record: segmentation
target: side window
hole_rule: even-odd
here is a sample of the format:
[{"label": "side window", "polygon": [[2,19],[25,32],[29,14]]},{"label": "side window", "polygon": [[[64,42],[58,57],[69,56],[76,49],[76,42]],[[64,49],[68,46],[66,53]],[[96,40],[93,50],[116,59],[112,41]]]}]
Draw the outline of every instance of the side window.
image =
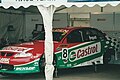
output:
[{"label": "side window", "polygon": [[91,40],[89,39],[91,34],[89,30],[83,30],[84,32],[83,36],[84,38],[85,43],[86,42]]},{"label": "side window", "polygon": [[104,34],[100,31],[96,29],[90,29],[91,34],[95,36],[96,36],[96,40],[101,40],[105,38]]},{"label": "side window", "polygon": [[75,43],[82,42],[83,41],[82,32],[79,30],[75,30],[71,32],[67,37],[67,43]]},{"label": "side window", "polygon": [[100,40],[104,39],[104,36],[102,32],[96,29],[95,29],[89,28],[91,29],[85,29],[84,32],[84,41],[91,41],[96,40]]}]

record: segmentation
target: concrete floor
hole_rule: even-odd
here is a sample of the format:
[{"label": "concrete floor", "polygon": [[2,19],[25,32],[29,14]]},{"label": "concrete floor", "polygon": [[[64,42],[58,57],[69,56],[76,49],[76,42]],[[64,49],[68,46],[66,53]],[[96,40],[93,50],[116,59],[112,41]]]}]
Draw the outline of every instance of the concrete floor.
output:
[{"label": "concrete floor", "polygon": [[[60,69],[58,75],[59,77],[53,79],[56,80],[120,80],[120,65],[109,65],[101,66],[102,65],[98,66],[98,72],[95,73],[94,70],[95,69],[91,66],[87,67],[83,67],[71,69]],[[37,73],[33,74],[26,74],[23,76],[22,74],[20,77],[20,75],[4,76],[0,75],[0,80],[45,80],[44,74],[42,73]]]}]

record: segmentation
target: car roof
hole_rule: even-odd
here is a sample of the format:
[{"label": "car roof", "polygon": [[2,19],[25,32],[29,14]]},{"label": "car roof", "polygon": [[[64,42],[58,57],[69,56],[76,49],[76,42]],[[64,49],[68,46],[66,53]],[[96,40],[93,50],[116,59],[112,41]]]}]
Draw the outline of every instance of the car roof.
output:
[{"label": "car roof", "polygon": [[66,27],[64,28],[53,28],[53,32],[66,32],[77,29],[88,29],[92,27]]}]

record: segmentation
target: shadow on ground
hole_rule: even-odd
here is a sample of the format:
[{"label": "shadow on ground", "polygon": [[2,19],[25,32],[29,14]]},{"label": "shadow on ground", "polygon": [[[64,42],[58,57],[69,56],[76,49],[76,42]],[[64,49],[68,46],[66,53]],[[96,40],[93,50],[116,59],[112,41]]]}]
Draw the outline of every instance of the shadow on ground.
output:
[{"label": "shadow on ground", "polygon": [[[93,66],[83,67],[68,69],[59,69],[58,72],[58,77],[53,79],[56,80],[120,80],[120,65],[101,65],[97,66],[97,72],[94,72],[94,68]],[[44,73],[42,72],[40,73],[26,74],[16,75],[18,74],[3,76],[1,74],[0,79],[1,80],[45,80]]]}]

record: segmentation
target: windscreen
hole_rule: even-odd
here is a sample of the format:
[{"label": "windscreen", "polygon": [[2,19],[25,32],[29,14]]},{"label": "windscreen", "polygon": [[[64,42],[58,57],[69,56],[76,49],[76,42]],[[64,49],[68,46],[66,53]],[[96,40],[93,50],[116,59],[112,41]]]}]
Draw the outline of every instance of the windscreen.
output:
[{"label": "windscreen", "polygon": [[[61,40],[64,36],[65,34],[62,32],[53,32],[53,41],[59,41],[57,42],[61,41]],[[39,35],[32,39],[33,40],[45,40],[45,32],[41,32],[38,34]]]},{"label": "windscreen", "polygon": [[69,2],[100,2],[113,1],[120,1],[120,0],[66,0]]}]

